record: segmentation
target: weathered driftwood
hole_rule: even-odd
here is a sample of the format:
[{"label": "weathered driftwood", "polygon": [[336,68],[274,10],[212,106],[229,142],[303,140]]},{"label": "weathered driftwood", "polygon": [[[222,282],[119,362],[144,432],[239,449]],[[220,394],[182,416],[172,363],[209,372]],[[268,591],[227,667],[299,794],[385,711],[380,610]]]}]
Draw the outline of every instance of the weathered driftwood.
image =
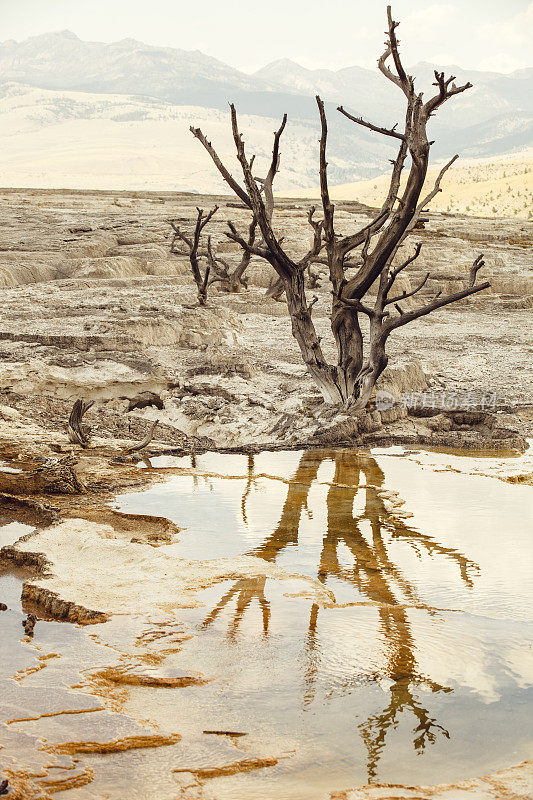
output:
[{"label": "weathered driftwood", "polygon": [[155,420],[150,427],[145,437],[140,441],[125,449],[124,452],[127,454],[131,454],[140,451],[146,447],[150,444],[153,438],[155,430],[160,420]]},{"label": "weathered driftwood", "polygon": [[68,437],[70,442],[74,444],[79,444],[84,448],[88,446],[90,429],[86,426],[82,426],[82,420],[84,415],[93,405],[95,401],[86,402],[78,398],[75,402],[68,421]]},{"label": "weathered driftwood", "polygon": [[[204,146],[223,178],[238,197],[252,212],[262,237],[260,242],[250,242],[229,222],[228,238],[241,246],[243,250],[269,262],[279,277],[269,291],[275,297],[284,291],[292,325],[292,332],[299,345],[303,360],[327,402],[348,404],[359,410],[367,405],[377,380],[387,365],[386,344],[388,337],[394,330],[436,310],[488,288],[489,282],[476,284],[476,274],[483,264],[481,255],[475,261],[464,289],[445,295],[439,293],[430,301],[408,311],[401,307],[402,301],[418,294],[427,283],[428,274],[412,292],[394,293],[395,278],[420,254],[420,245],[397,266],[397,257],[400,249],[419,221],[421,213],[440,190],[440,180],[458,156],[453,157],[442,169],[431,191],[423,196],[432,142],[428,140],[427,124],[439,107],[452,97],[470,88],[471,84],[456,86],[454,77],[435,71],[436,93],[424,102],[422,93],[416,93],[413,77],[407,74],[401,61],[396,34],[398,23],[393,20],[390,5],[387,9],[388,33],[385,50],[377,63],[382,74],[402,92],[405,102],[405,119],[402,129],[382,127],[354,116],[340,106],[338,111],[353,122],[397,142],[399,150],[393,164],[388,193],[379,212],[369,224],[345,237],[335,231],[335,209],[329,195],[326,152],[328,130],[324,104],[320,97],[316,98],[321,126],[319,171],[323,217],[320,223],[313,222],[313,213],[309,218],[314,234],[310,252],[298,262],[291,257],[272,224],[273,195],[258,184],[252,169],[254,159],[247,156],[234,105],[230,106],[233,137],[244,181],[244,187],[233,178],[210,143],[199,129],[191,129],[193,134]],[[331,328],[337,351],[337,363],[331,364],[326,360],[312,319],[311,304],[307,301],[305,275],[314,261],[322,261],[323,248],[332,291]],[[272,180],[279,165],[279,144],[286,122],[286,115],[274,138]],[[360,321],[362,315],[368,317],[370,325],[369,345],[364,344]],[[410,159],[409,172],[402,191],[400,180],[408,155]],[[371,286],[377,287],[377,295],[369,302],[366,298]],[[346,268],[356,266],[354,275],[347,277]]]}]

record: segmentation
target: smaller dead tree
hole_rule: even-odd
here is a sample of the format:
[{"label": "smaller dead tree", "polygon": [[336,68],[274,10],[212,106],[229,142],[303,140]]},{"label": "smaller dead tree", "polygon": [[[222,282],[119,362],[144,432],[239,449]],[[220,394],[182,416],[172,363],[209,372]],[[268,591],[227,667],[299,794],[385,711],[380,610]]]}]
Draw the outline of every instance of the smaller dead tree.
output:
[{"label": "smaller dead tree", "polygon": [[[201,248],[202,235],[218,209],[216,205],[211,211],[206,214],[203,209],[197,208],[197,217],[195,227],[192,235],[185,233],[175,219],[169,222],[174,232],[170,250],[173,255],[186,255],[189,259],[193,278],[197,287],[197,294],[200,307],[206,305],[209,286],[219,282],[221,292],[236,293],[247,287],[245,273],[251,261],[251,250],[242,250],[240,261],[236,266],[232,266],[226,259],[215,253],[213,248],[212,237],[208,235],[206,246]],[[254,244],[256,236],[257,224],[256,220],[252,219],[248,232],[247,242],[250,249]],[[202,261],[206,262],[202,273]]]},{"label": "smaller dead tree", "polygon": [[[197,287],[198,302],[200,306],[205,306],[207,299],[207,291],[213,259],[211,249],[210,238],[206,250],[200,250],[200,241],[204,230],[218,210],[216,205],[212,210],[206,213],[203,209],[197,208],[197,218],[193,234],[188,236],[180,227],[177,220],[170,220],[170,224],[174,232],[170,250],[173,255],[187,255],[190,262],[193,278]],[[202,259],[208,260],[202,276],[201,264]]]}]

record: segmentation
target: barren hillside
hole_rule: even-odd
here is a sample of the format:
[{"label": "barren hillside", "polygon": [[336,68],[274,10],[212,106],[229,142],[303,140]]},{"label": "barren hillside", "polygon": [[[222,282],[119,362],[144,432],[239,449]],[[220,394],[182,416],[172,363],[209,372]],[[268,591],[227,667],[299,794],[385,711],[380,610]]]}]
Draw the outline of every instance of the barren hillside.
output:
[{"label": "barren hillside", "polygon": [[[533,219],[533,158],[529,149],[519,157],[510,157],[493,160],[470,160],[465,163],[457,162],[445,175],[441,185],[441,191],[432,202],[432,208],[437,211],[453,214],[457,213],[483,217],[515,217],[525,219]],[[354,200],[373,206],[379,206],[386,195],[390,179],[387,173],[372,179],[331,187],[332,198],[339,201]],[[432,186],[441,166],[431,168],[428,175],[428,187]],[[293,191],[292,196],[320,197],[318,189],[309,192]]]}]

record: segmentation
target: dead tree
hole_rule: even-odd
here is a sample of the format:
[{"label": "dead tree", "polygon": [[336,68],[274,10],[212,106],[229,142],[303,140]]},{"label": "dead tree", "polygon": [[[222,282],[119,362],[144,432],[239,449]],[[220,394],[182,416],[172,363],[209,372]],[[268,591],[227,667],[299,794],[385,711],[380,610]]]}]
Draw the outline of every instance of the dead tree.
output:
[{"label": "dead tree", "polygon": [[[218,282],[222,292],[237,293],[248,286],[244,276],[251,260],[251,254],[249,250],[243,250],[238,266],[233,266],[225,259],[213,252],[211,237],[208,237],[206,247],[200,248],[202,234],[219,207],[215,206],[205,217],[203,209],[197,209],[198,214],[194,231],[191,237],[183,232],[176,219],[169,221],[174,232],[171,244],[171,254],[176,255],[187,255],[190,261],[192,274],[197,287],[199,304],[205,306],[207,299],[208,286]],[[257,224],[253,218],[249,227],[247,242],[250,247],[255,243]],[[202,276],[201,260],[207,262]]]},{"label": "dead tree", "polygon": [[[413,77],[407,74],[401,61],[396,34],[398,23],[393,21],[390,5],[387,9],[388,26],[386,48],[378,62],[379,70],[404,94],[406,110],[403,129],[381,127],[350,114],[341,107],[337,110],[356,124],[397,141],[399,150],[393,164],[389,190],[380,211],[368,225],[347,236],[340,236],[335,229],[335,209],[330,199],[327,172],[327,122],[323,101],[316,96],[321,127],[319,172],[324,219],[320,247],[314,241],[312,249],[316,257],[324,245],[332,292],[331,327],[337,350],[337,363],[327,363],[312,319],[311,308],[306,296],[304,274],[310,263],[310,257],[297,261],[289,255],[272,225],[271,211],[252,173],[253,158],[248,158],[239,128],[235,106],[230,106],[233,137],[244,181],[244,188],[231,176],[211,145],[197,129],[192,131],[206,148],[224,178],[243,203],[251,209],[262,235],[262,243],[250,245],[231,223],[227,236],[251,254],[262,258],[272,265],[284,287],[293,333],[309,372],[319,387],[326,402],[351,405],[356,410],[367,406],[376,381],[387,365],[386,341],[394,330],[442,307],[463,299],[489,287],[489,282],[476,284],[476,274],[483,264],[481,255],[476,259],[463,289],[444,296],[440,294],[413,310],[405,311],[400,302],[419,293],[428,281],[429,275],[411,292],[395,293],[394,283],[398,275],[418,257],[420,248],[398,265],[396,259],[400,248],[417,223],[422,211],[440,189],[440,180],[457,156],[442,169],[431,192],[423,196],[432,142],[428,140],[427,125],[430,119],[447,100],[471,87],[470,83],[457,87],[453,77],[445,78],[444,73],[435,72],[436,93],[425,102],[422,93],[416,93]],[[361,326],[361,316],[368,317],[370,324],[369,342],[365,347]],[[285,119],[274,140],[273,160],[279,161],[279,140],[285,124]],[[355,274],[347,278],[346,269],[352,265],[356,248],[361,248]],[[400,189],[402,172],[408,155],[410,162],[404,188]],[[367,300],[368,291],[377,284],[377,297],[371,304]]]},{"label": "dead tree", "polygon": [[[207,291],[212,263],[211,245],[208,241],[208,251],[200,251],[201,234],[219,208],[216,206],[206,214],[203,209],[197,208],[197,218],[193,234],[189,235],[183,232],[179,225],[177,220],[171,220],[170,224],[174,232],[171,244],[171,253],[175,255],[188,255],[194,280],[196,284],[199,306],[205,306],[207,299]],[[207,259],[207,263],[203,276],[200,263],[202,258]],[[177,243],[181,242],[181,246]]]}]

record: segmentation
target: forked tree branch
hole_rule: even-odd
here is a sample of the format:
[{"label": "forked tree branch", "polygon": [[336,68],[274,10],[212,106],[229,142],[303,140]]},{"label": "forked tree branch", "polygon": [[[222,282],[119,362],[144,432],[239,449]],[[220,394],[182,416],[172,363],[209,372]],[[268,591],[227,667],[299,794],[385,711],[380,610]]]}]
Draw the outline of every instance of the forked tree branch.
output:
[{"label": "forked tree branch", "polygon": [[405,290],[402,294],[397,296],[390,299],[385,299],[384,306],[391,304],[395,304],[401,301],[411,297],[418,293],[422,289],[426,283],[430,276],[429,271],[422,280],[414,290],[409,291]]},{"label": "forked tree branch", "polygon": [[391,263],[403,242],[415,227],[423,211],[427,206],[441,190],[440,186],[443,176],[458,158],[458,155],[454,155],[441,169],[436,179],[432,190],[422,200],[418,202],[414,213],[402,236],[398,241],[394,251],[390,258]]},{"label": "forked tree branch", "polygon": [[385,286],[385,294],[388,294],[393,285],[394,281],[398,274],[406,268],[412,263],[419,257],[421,251],[422,245],[421,243],[417,243],[416,245],[414,254],[410,257],[404,262],[395,268],[391,269],[389,277]]},{"label": "forked tree branch", "polygon": [[343,305],[354,310],[354,311],[363,313],[373,319],[376,315],[376,309],[373,309],[363,304],[360,300],[354,299],[347,299],[339,295],[337,299]]},{"label": "forked tree branch", "polygon": [[219,157],[212,145],[207,139],[200,128],[196,128],[191,125],[190,130],[194,137],[200,141],[210,156],[225,182],[227,182],[232,190],[247,207],[251,208],[251,204],[250,199],[246,193],[227,169]]},{"label": "forked tree branch", "polygon": [[469,82],[459,87],[455,85],[455,75],[445,79],[444,72],[439,72],[435,69],[434,73],[436,81],[432,84],[438,87],[439,93],[426,102],[424,109],[425,118],[428,119],[435,110],[447,100],[454,95],[461,93],[470,88],[472,88],[472,84]]},{"label": "forked tree branch", "polygon": [[241,246],[243,250],[247,252],[251,255],[255,255],[267,259],[268,251],[264,248],[262,248],[254,244],[255,234],[253,239],[249,236],[248,240],[245,240],[238,232],[234,224],[230,221],[228,221],[229,233],[228,231],[224,232],[228,239],[237,243]]},{"label": "forked tree branch", "polygon": [[[279,238],[275,234],[271,225],[271,219],[251,170],[250,164],[247,158],[243,140],[239,130],[236,110],[234,104],[230,104],[230,108],[233,136],[237,152],[237,157],[241,166],[252,209],[263,236],[265,248],[268,254],[267,258],[281,277],[287,279],[298,270],[298,266],[290,258],[281,246]],[[278,132],[280,137],[283,130],[283,124]]]},{"label": "forked tree branch", "polygon": [[[334,244],[337,244],[341,264],[349,252],[359,246],[366,240],[369,229],[372,235],[375,235],[385,223],[390,213],[392,205],[386,202],[380,213],[373,221],[356,233],[338,240],[334,230],[334,206],[331,202],[329,192],[327,172],[327,141],[328,129],[324,103],[318,94],[316,98],[321,125],[320,152],[320,163],[319,170],[321,195],[324,217],[324,234],[327,247],[332,248]],[[396,167],[394,175],[401,173],[401,171],[407,150],[403,141],[396,162]],[[343,268],[335,268],[335,282],[339,283],[343,277]]]},{"label": "forked tree branch", "polygon": [[419,202],[412,221],[412,227],[414,227],[422,211],[434,198],[438,193],[442,191],[440,187],[441,182],[444,175],[447,171],[455,162],[460,157],[456,154],[441,169],[435,181],[433,189],[425,196],[423,200]]},{"label": "forked tree branch", "polygon": [[480,254],[475,260],[472,265],[470,269],[469,278],[469,286],[472,287],[476,284],[475,283],[478,271],[485,265],[483,258],[483,254]]},{"label": "forked tree branch", "polygon": [[[399,327],[409,323],[438,309],[456,302],[490,287],[490,282],[486,281],[477,285],[470,283],[465,289],[452,293],[441,298],[437,296],[433,301],[422,307],[409,312],[403,312],[399,317],[391,318],[384,323],[384,332],[386,336],[393,330]],[[475,270],[474,275],[474,279],[482,264],[480,255],[475,261],[471,271]]]},{"label": "forked tree branch", "polygon": [[[398,46],[398,42],[395,31],[399,24],[392,19],[391,5],[387,6],[388,38],[385,51],[378,61],[378,67],[382,73],[402,90],[408,99],[414,94],[414,85],[413,78],[406,73],[400,58]],[[391,55],[396,69],[396,76],[387,65],[387,61]]]}]

